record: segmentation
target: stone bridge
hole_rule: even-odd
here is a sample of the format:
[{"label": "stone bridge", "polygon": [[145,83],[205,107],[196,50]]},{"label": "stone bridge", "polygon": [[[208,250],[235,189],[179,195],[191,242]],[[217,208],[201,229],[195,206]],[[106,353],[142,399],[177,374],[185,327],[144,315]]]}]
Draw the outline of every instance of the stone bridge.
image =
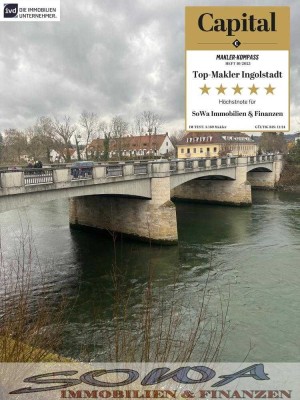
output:
[{"label": "stone bridge", "polygon": [[103,164],[95,165],[87,175],[74,179],[69,168],[47,168],[39,170],[1,171],[0,204],[0,212],[51,200],[69,197],[70,225],[76,228],[95,228],[111,232],[115,232],[145,240],[168,244],[177,242],[177,227],[175,206],[171,199],[220,203],[239,206],[251,204],[251,187],[273,188],[279,179],[282,168],[282,155],[265,155],[263,156],[204,159],[144,161],[127,163]]}]

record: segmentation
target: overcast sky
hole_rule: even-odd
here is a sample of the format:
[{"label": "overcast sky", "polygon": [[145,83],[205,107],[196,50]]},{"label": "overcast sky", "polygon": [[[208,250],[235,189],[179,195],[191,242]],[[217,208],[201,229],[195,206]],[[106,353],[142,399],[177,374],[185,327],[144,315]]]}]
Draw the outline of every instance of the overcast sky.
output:
[{"label": "overcast sky", "polygon": [[164,120],[163,132],[184,128],[184,22],[185,5],[291,5],[291,131],[300,130],[300,13],[299,0],[249,2],[244,0],[236,1],[219,1],[215,2],[167,0],[86,0],[81,2],[68,0],[61,0],[61,22],[0,22],[0,68],[1,76],[0,87],[1,91],[0,104],[0,131],[9,128],[25,128],[34,123],[37,117],[45,115],[54,116],[59,118],[67,114],[75,123],[82,110],[94,111],[107,120],[115,115],[121,115],[129,121],[137,113],[144,110],[152,110],[162,115]]}]

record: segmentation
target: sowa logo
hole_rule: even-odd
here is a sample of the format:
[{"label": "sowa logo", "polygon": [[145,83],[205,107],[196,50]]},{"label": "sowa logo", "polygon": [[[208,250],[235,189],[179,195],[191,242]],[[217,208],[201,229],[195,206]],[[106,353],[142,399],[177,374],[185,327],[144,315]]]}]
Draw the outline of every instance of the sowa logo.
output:
[{"label": "sowa logo", "polygon": [[9,3],[11,4],[4,4],[4,18],[13,18],[17,17],[18,13],[18,4],[14,3],[15,4]]}]

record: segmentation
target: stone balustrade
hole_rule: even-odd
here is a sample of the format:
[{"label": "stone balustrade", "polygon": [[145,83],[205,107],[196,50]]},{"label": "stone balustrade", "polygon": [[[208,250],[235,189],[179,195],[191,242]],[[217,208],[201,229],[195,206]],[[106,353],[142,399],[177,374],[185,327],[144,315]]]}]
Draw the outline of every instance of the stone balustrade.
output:
[{"label": "stone balustrade", "polygon": [[[86,177],[82,177],[76,178],[72,177],[70,168],[49,168],[36,172],[33,171],[31,175],[26,170],[20,171],[0,171],[1,180],[0,181],[0,188],[17,188],[29,186],[69,183],[83,181],[90,179],[100,183],[108,178],[123,179],[127,177],[136,177],[141,176],[154,177],[178,174],[188,172],[200,170],[198,168],[209,170],[213,168],[231,168],[242,164],[253,165],[269,162],[273,162],[282,159],[282,155],[259,155],[261,156],[241,157],[213,158],[206,159],[202,158],[167,160],[161,160],[130,163],[121,162],[112,164],[105,164],[97,165],[92,168],[92,174]],[[53,178],[45,182],[44,171],[51,171]]]}]

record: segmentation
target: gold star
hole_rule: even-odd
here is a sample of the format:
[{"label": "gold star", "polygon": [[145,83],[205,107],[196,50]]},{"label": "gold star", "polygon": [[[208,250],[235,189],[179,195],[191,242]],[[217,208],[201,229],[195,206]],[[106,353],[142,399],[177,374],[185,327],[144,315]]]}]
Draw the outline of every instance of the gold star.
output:
[{"label": "gold star", "polygon": [[258,94],[257,91],[257,90],[260,88],[256,87],[255,86],[253,83],[252,87],[249,87],[250,93],[250,95],[253,94],[253,93]]},{"label": "gold star", "polygon": [[218,87],[215,88],[218,90],[218,94],[222,94],[221,93],[225,95],[225,91],[227,88],[222,86],[222,84]]},{"label": "gold star", "polygon": [[231,88],[234,90],[234,94],[241,94],[241,90],[244,88],[240,87],[239,86],[237,83],[236,87]]},{"label": "gold star", "polygon": [[270,94],[268,93],[273,94],[274,94],[275,87],[271,87],[271,85],[270,83],[268,87],[265,87],[266,90],[266,94]]},{"label": "gold star", "polygon": [[202,87],[199,88],[202,90],[202,95],[205,94],[209,94],[209,92],[210,88],[206,86],[206,84]]}]

